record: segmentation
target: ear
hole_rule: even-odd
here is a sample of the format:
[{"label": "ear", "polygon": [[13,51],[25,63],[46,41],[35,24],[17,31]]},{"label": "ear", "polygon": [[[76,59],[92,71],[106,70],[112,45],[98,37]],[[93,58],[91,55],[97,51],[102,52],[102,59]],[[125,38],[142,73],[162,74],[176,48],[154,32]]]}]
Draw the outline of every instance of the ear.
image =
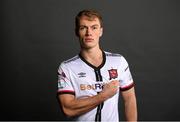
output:
[{"label": "ear", "polygon": [[76,27],[75,29],[75,34],[78,38],[79,36],[79,31]]},{"label": "ear", "polygon": [[103,28],[101,26],[100,31],[100,38],[103,34]]}]

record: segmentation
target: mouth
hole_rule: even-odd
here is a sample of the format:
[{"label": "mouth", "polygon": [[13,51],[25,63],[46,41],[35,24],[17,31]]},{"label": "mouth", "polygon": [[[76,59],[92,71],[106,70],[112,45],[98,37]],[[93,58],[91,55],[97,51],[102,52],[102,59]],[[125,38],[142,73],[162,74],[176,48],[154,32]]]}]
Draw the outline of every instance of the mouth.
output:
[{"label": "mouth", "polygon": [[90,38],[85,38],[85,42],[91,42],[95,39]]}]

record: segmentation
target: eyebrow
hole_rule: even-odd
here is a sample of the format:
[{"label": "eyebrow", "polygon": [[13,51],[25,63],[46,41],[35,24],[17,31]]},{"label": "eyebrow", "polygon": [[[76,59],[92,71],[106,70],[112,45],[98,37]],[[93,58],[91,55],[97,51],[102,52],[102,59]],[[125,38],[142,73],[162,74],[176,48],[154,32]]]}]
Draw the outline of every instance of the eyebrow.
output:
[{"label": "eyebrow", "polygon": [[[100,26],[98,24],[95,24],[89,27]],[[88,27],[85,25],[80,25],[80,27]]]}]

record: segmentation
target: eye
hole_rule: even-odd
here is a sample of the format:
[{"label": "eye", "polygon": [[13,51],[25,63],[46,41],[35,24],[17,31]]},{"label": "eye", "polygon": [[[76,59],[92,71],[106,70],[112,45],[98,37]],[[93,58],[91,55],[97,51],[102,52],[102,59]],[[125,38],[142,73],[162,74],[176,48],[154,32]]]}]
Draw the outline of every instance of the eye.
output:
[{"label": "eye", "polygon": [[87,28],[85,26],[81,26],[79,29],[79,30],[83,30]]},{"label": "eye", "polygon": [[98,28],[97,26],[93,26],[92,29],[94,30]]},{"label": "eye", "polygon": [[85,28],[83,27],[78,28],[81,30],[82,30]]}]

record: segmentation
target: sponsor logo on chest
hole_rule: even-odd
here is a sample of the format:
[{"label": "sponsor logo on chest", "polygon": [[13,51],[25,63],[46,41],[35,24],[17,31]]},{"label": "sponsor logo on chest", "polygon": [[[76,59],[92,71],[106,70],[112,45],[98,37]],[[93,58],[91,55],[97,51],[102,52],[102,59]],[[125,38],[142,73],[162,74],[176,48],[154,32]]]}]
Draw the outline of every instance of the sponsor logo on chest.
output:
[{"label": "sponsor logo on chest", "polygon": [[86,90],[90,90],[101,91],[102,90],[105,83],[97,83],[93,84],[89,85],[91,84],[80,84],[80,88],[82,91]]}]

